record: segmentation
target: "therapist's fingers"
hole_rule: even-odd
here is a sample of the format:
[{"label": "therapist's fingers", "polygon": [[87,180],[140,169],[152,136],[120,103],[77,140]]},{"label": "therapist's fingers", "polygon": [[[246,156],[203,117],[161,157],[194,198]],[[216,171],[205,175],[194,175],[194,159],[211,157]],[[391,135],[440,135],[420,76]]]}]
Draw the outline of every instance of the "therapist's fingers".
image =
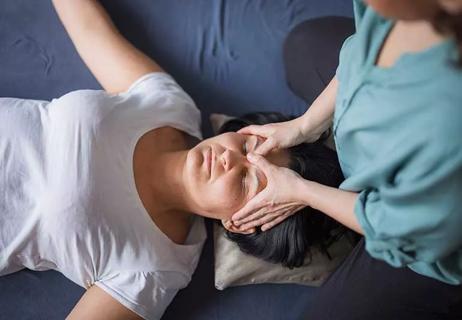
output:
[{"label": "therapist's fingers", "polygon": [[259,216],[260,212],[260,211],[264,205],[262,202],[264,200],[264,196],[260,195],[265,191],[262,191],[262,192],[249,201],[246,205],[235,213],[231,218],[235,225],[237,226],[242,225],[244,218],[246,222],[247,221],[253,216]]},{"label": "therapist's fingers", "polygon": [[268,179],[271,175],[273,169],[277,167],[270,162],[264,157],[259,154],[253,153],[252,152],[246,155],[249,162],[253,164],[263,171],[263,172],[267,178]]},{"label": "therapist's fingers", "polygon": [[269,212],[265,212],[265,214],[259,217],[242,224],[240,227],[241,229],[245,230],[257,227],[265,224],[275,220],[277,218],[284,212],[280,210],[275,210],[277,211]]},{"label": "therapist's fingers", "polygon": [[260,136],[266,138],[268,134],[268,132],[267,128],[263,125],[251,125],[246,127],[245,127],[237,131],[237,133],[242,134],[251,135],[255,135]]},{"label": "therapist's fingers", "polygon": [[254,227],[246,228],[240,227],[238,228],[239,232],[239,233],[244,234],[251,234],[256,232],[256,228]]},{"label": "therapist's fingers", "polygon": [[255,152],[261,155],[265,155],[277,147],[277,142],[272,136],[274,133],[274,129],[269,125],[250,125],[239,130],[238,133],[242,134],[251,135],[255,135],[261,137],[265,139],[263,143],[256,148]]},{"label": "therapist's fingers", "polygon": [[257,229],[253,227],[249,228],[245,228],[239,227],[233,224],[234,223],[230,220],[221,220],[223,227],[227,230],[234,233],[249,234],[254,233],[256,230]]},{"label": "therapist's fingers", "polygon": [[271,136],[270,136],[261,144],[254,150],[255,153],[261,155],[265,155],[267,154],[273,150],[278,148],[278,144],[276,140]]},{"label": "therapist's fingers", "polygon": [[236,226],[238,226],[242,224],[243,223],[239,223],[241,220],[246,218],[254,214],[260,210],[262,206],[261,202],[263,197],[259,197],[259,193],[243,207],[236,212],[231,218]]},{"label": "therapist's fingers", "polygon": [[[234,221],[235,225],[239,226],[244,224],[248,224],[252,222],[261,221],[267,215],[271,221],[271,217],[275,214],[278,215],[287,210],[291,210],[294,206],[291,204],[283,204],[275,205],[268,203],[265,206],[265,203],[261,203],[261,207],[251,213],[246,217],[236,221]],[[265,219],[263,223],[267,222]]]},{"label": "therapist's fingers", "polygon": [[277,218],[284,215],[284,219],[304,207],[301,206],[295,206],[292,204],[284,204],[286,205],[281,205],[277,208],[270,211],[266,208],[261,208],[262,213],[259,217],[254,214],[255,219],[246,219],[247,221],[242,223],[241,227],[244,229],[247,229],[263,225],[275,220]]},{"label": "therapist's fingers", "polygon": [[288,205],[281,206],[276,210],[261,216],[261,217],[249,222],[244,224],[240,226],[240,228],[247,229],[253,228],[261,225],[261,231],[265,231],[276,225],[303,208],[305,207],[300,205],[286,204]]},{"label": "therapist's fingers", "polygon": [[277,217],[273,220],[262,225],[261,227],[261,231],[266,231],[272,228],[282,222],[291,215],[285,214]]},{"label": "therapist's fingers", "polygon": [[[258,220],[270,213],[272,212],[265,207],[261,207],[260,209],[256,210],[251,213],[246,217],[240,220],[234,222],[236,226],[243,226],[250,223],[251,222]],[[247,228],[250,226],[246,226],[243,228]]]}]

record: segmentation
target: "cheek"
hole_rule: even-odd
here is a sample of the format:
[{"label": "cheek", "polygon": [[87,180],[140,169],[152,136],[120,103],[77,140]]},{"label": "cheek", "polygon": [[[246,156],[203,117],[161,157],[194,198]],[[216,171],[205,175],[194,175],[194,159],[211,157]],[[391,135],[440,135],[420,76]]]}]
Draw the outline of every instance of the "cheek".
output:
[{"label": "cheek", "polygon": [[238,210],[243,206],[243,196],[240,184],[231,179],[220,179],[211,184],[206,185],[202,190],[203,194],[203,204],[206,208],[205,209],[217,218],[225,219],[229,218]]}]

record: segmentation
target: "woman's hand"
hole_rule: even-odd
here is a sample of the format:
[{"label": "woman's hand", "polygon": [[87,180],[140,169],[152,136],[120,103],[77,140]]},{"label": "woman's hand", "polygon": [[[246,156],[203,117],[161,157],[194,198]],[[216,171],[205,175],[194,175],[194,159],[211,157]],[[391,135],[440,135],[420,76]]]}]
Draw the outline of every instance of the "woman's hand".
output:
[{"label": "woman's hand", "polygon": [[307,205],[303,200],[303,196],[298,190],[303,190],[302,186],[304,179],[294,171],[287,168],[274,166],[263,157],[259,155],[249,154],[248,160],[261,169],[267,178],[267,184],[265,188],[236,213],[232,217],[235,226],[239,226],[239,230],[249,230],[260,225],[262,231],[266,231],[301,209]]},{"label": "woman's hand", "polygon": [[249,135],[256,135],[265,138],[265,140],[254,152],[261,155],[265,155],[273,150],[288,148],[305,142],[312,142],[318,140],[322,132],[318,132],[314,130],[307,130],[304,124],[304,117],[300,117],[286,122],[274,123],[263,125],[252,125],[241,129],[237,133]]},{"label": "woman's hand", "polygon": [[288,148],[306,142],[313,142],[319,139],[322,134],[331,126],[338,86],[338,82],[335,76],[323,91],[303,115],[290,121],[259,126],[257,125],[249,126],[237,131],[242,134],[257,135],[266,139],[254,152],[258,154],[263,155],[274,149]]}]

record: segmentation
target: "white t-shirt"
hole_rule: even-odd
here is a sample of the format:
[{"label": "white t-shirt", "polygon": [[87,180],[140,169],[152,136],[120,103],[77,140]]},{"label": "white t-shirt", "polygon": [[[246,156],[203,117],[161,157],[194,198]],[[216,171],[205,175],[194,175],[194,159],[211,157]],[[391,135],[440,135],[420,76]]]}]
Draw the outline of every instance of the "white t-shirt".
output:
[{"label": "white t-shirt", "polygon": [[143,134],[153,129],[165,126],[175,127],[201,140],[200,113],[192,100],[169,75],[162,73],[150,73],[140,78],[125,92],[113,96],[101,90],[80,90],[72,92],[50,102],[9,98],[0,98],[0,232],[0,276],[26,268],[37,270],[56,269],[78,285],[85,287],[95,284],[132,311],[146,319],[159,319],[177,292],[188,284],[197,265],[206,235],[203,218],[197,217],[184,245],[177,245],[158,229],[143,206],[136,189],[133,171],[133,155],[136,143]]}]

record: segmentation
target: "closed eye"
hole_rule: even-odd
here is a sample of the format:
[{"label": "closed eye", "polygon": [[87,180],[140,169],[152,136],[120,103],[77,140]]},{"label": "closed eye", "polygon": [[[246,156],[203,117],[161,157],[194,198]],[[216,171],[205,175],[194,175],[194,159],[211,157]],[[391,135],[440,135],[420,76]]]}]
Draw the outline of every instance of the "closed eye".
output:
[{"label": "closed eye", "polygon": [[246,184],[247,180],[247,169],[243,169],[241,174],[242,178],[242,190],[244,195],[246,195],[248,193],[247,182]]}]

